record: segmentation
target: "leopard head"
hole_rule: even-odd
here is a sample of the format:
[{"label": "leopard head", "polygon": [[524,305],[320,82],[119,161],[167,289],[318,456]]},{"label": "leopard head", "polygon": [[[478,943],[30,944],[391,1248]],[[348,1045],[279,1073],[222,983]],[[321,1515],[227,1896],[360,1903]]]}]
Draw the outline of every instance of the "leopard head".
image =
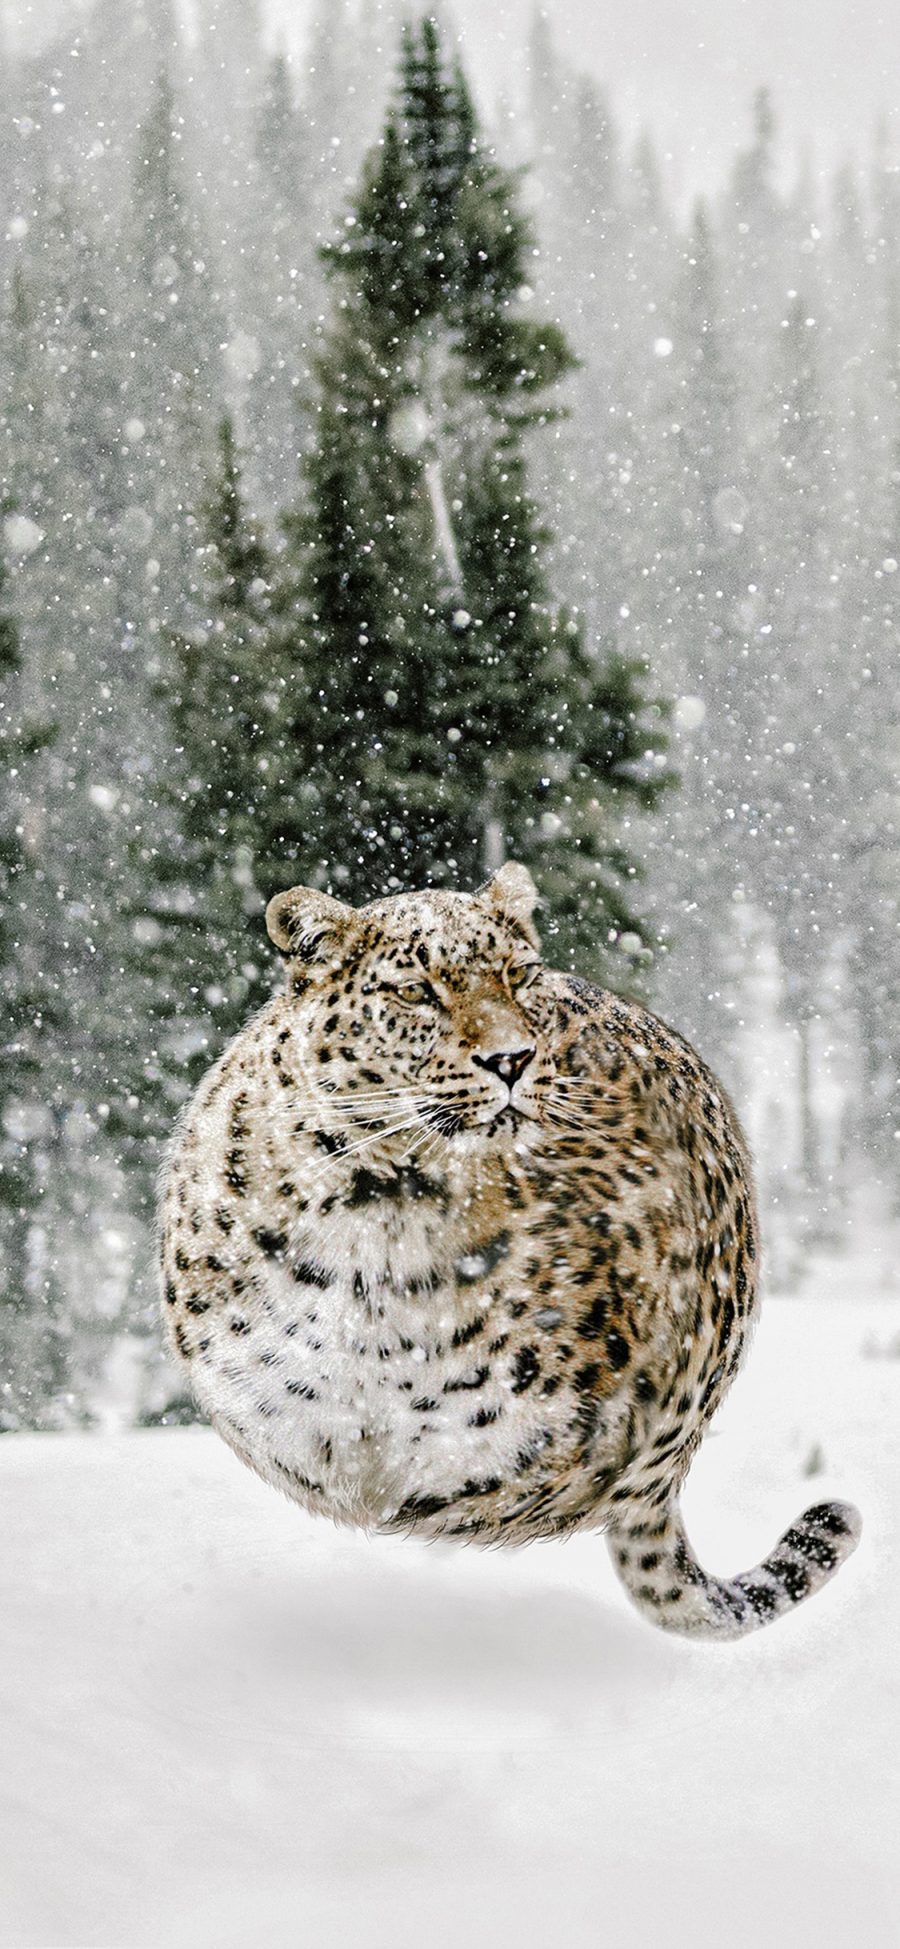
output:
[{"label": "leopard head", "polygon": [[474,895],[438,890],[401,894],[355,909],[314,889],[299,887],[273,898],[265,915],[270,936],[285,959],[292,1032],[302,1063],[305,1089],[316,1092],[317,1111],[356,1126],[372,1118],[391,1128],[423,1123],[437,1140],[476,1135],[483,1140],[525,1129],[540,1118],[542,1096],[555,1074],[550,1045],[552,994],[532,917],[538,896],[526,868],[510,861]]}]

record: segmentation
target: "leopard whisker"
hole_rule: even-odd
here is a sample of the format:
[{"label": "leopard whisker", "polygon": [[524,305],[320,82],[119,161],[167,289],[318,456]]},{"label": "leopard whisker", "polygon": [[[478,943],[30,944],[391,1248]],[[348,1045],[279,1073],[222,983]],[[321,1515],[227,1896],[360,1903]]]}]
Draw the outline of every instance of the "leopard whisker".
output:
[{"label": "leopard whisker", "polygon": [[553,1090],[568,1097],[591,1099],[605,1093],[602,1085],[596,1082],[579,1082],[572,1079],[555,1077],[551,1086]]},{"label": "leopard whisker", "polygon": [[459,1094],[459,1085],[437,1086],[406,1085],[380,1089],[365,1089],[333,1093],[323,1086],[296,1095],[300,1098],[305,1094],[307,1100],[319,1104],[324,1101],[330,1107],[352,1107],[360,1103],[417,1100],[424,1097],[437,1098],[443,1095],[451,1096]]},{"label": "leopard whisker", "polygon": [[558,1097],[548,1090],[544,1098],[544,1103],[549,1103],[552,1109],[558,1109],[565,1112],[566,1117],[583,1117],[589,1107],[584,1103],[573,1103],[569,1097]]},{"label": "leopard whisker", "polygon": [[418,1116],[403,1119],[395,1125],[373,1131],[350,1146],[331,1155],[307,1184],[311,1190],[332,1170],[339,1164],[366,1148],[379,1141],[385,1141],[406,1131],[421,1126],[422,1119]]},{"label": "leopard whisker", "polygon": [[550,1121],[566,1126],[574,1130],[587,1132],[591,1127],[590,1120],[583,1114],[580,1106],[556,1101],[550,1096],[544,1098],[545,1113]]},{"label": "leopard whisker", "polygon": [[378,1099],[355,1101],[352,1105],[338,1106],[336,1115],[333,1120],[338,1129],[350,1129],[371,1122],[385,1123],[403,1109],[410,1109],[425,1122],[430,1123],[436,1118],[461,1112],[466,1106],[466,1100],[458,1095],[439,1100],[429,1092],[415,1092],[403,1103]]}]

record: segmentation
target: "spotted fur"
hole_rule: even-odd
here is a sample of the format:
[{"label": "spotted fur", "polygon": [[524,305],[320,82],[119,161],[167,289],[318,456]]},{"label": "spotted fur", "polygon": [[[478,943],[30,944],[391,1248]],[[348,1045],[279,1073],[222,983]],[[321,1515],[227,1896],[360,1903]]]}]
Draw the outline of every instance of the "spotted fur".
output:
[{"label": "spotted fur", "polygon": [[286,990],[247,1025],[206,1079],[180,1123],[166,1172],[162,1208],[163,1303],[170,1342],[211,1422],[247,1464],[311,1510],[372,1528],[512,1544],[589,1527],[606,1529],[618,1574],[642,1612],[663,1627],[718,1637],[741,1635],[788,1609],[823,1583],[857,1542],[857,1512],[835,1502],[806,1511],[759,1568],[727,1582],[707,1576],[694,1559],[679,1517],[678,1491],[703,1432],[738,1368],[757,1306],[759,1246],[750,1164],[738,1121],[723,1091],[693,1049],[642,1007],[543,966],[532,921],[535,892],[525,869],[509,864],[476,897],[440,891],[390,898],[357,911],[302,887],[270,904],[268,927],[286,962]]}]

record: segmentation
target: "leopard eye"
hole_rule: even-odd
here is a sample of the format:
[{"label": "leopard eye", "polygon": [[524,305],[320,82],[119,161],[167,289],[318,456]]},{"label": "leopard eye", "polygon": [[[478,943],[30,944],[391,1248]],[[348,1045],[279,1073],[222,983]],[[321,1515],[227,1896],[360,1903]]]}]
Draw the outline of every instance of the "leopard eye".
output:
[{"label": "leopard eye", "polygon": [[535,979],[542,964],[536,960],[531,962],[515,964],[507,969],[506,974],[507,985],[512,992],[517,992],[530,986]]},{"label": "leopard eye", "polygon": [[393,992],[399,1001],[405,1005],[413,1006],[427,1004],[435,1006],[439,1005],[439,999],[432,987],[428,983],[423,981],[395,985]]}]

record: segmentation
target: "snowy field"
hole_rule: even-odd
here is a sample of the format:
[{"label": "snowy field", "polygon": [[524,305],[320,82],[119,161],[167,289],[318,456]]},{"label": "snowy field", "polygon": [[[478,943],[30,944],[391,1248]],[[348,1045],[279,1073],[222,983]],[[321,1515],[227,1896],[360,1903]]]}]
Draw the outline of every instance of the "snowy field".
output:
[{"label": "snowy field", "polygon": [[508,1949],[637,1945],[880,1949],[900,1942],[900,1716],[897,1483],[900,1457],[900,1305],[861,1296],[858,1303],[770,1301],[746,1370],[696,1465],[686,1497],[691,1533],[705,1564],[724,1571],[751,1566],[806,1503],[836,1493],[859,1501],[867,1524],[861,1549],[835,1583],[795,1615],[743,1644],[712,1648],[662,1637],[632,1614],[596,1537],[490,1555],[338,1532],[305,1516],[254,1480],[206,1429],[119,1436],[7,1436],[0,1445],[4,1585],[0,1669],[3,1732],[0,1933],[3,1949],[84,1945],[128,1949],[455,1949],[462,1941]]}]

